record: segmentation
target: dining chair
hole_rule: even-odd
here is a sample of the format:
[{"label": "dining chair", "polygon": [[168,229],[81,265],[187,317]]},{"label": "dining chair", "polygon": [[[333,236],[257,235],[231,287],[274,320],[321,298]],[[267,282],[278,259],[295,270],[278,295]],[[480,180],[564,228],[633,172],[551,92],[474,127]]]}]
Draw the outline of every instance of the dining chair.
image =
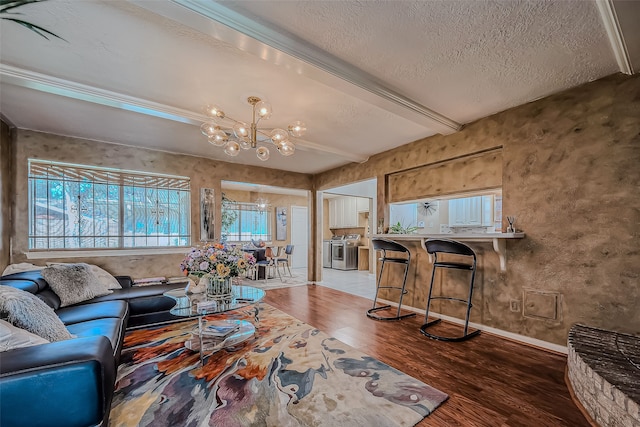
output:
[{"label": "dining chair", "polygon": [[264,281],[266,284],[269,277],[270,270],[273,273],[274,269],[282,283],[283,280],[277,265],[278,260],[274,255],[272,248],[268,247],[265,250],[265,259],[260,260],[255,263],[257,276],[259,276],[259,271],[262,267],[264,270]]},{"label": "dining chair", "polygon": [[277,269],[279,269],[281,265],[283,269],[284,272],[284,268],[286,265],[287,270],[288,270],[291,277],[293,277],[290,267],[290,259],[292,255],[294,249],[294,245],[286,245],[284,253],[285,257],[278,257],[277,260]]}]

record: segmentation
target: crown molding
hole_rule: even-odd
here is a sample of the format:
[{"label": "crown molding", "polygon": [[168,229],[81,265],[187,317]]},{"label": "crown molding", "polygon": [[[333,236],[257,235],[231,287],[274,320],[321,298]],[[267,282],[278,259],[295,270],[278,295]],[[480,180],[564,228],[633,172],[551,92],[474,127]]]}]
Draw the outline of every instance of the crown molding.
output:
[{"label": "crown molding", "polygon": [[612,49],[620,70],[622,72],[629,75],[633,75],[633,68],[624,38],[612,0],[596,0],[597,5],[611,45]]},{"label": "crown molding", "polygon": [[114,92],[97,88],[90,86],[3,64],[0,64],[0,73],[3,83],[7,83],[73,99],[79,100],[143,114],[183,123],[200,126],[206,119],[204,115],[194,113],[190,111]]},{"label": "crown molding", "polygon": [[[417,102],[389,87],[377,78],[294,35],[235,11],[219,3],[208,0],[176,0],[149,2],[130,0],[134,4],[202,31],[220,40],[230,43],[239,49],[257,55],[263,59],[273,57],[282,62],[283,53],[307,65],[305,74],[321,82],[330,84],[340,80],[358,88],[360,93],[356,93],[353,88],[339,87],[344,91],[414,122],[430,128],[442,134],[454,133],[462,128],[461,124]],[[195,22],[193,18],[171,7],[170,3],[177,5],[211,21],[218,23],[247,37],[242,38],[214,26]],[[265,55],[265,46],[275,49],[274,55]],[[247,42],[247,38],[257,41],[260,47]],[[323,71],[324,76],[318,75],[317,70]],[[308,71],[309,65],[317,71]]]}]

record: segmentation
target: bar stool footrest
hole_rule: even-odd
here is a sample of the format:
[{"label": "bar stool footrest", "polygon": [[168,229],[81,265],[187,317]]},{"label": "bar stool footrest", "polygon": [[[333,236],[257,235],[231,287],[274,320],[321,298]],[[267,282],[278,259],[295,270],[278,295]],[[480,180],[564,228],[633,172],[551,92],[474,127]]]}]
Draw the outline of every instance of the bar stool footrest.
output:
[{"label": "bar stool footrest", "polygon": [[373,314],[377,311],[388,309],[392,306],[386,305],[377,307],[367,310],[366,316],[370,318],[375,320],[386,321],[400,320],[405,318],[412,317],[416,315],[416,313],[410,313],[398,316],[386,317]]},{"label": "bar stool footrest", "polygon": [[440,336],[427,332],[426,329],[438,323],[440,323],[441,319],[437,319],[424,324],[419,328],[422,334],[432,339],[439,340],[439,341],[456,342],[464,341],[473,337],[480,334],[481,330],[476,330],[459,337],[448,337]]}]

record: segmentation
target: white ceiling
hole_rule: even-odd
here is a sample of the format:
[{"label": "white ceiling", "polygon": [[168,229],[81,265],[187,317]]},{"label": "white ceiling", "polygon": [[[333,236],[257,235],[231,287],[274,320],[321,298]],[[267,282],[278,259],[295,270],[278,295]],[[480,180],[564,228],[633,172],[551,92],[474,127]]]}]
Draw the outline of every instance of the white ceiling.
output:
[{"label": "white ceiling", "polygon": [[[65,38],[47,40],[14,23],[0,20],[0,113],[16,127],[299,172],[316,173],[354,161],[364,161],[371,155],[435,134],[456,132],[462,125],[497,112],[621,71],[629,73],[640,68],[640,25],[640,2],[572,0],[342,1],[251,1],[167,0],[97,1],[52,0],[22,7],[23,18]],[[218,103],[230,117],[250,122],[251,110],[245,99],[254,94],[271,102],[274,113],[264,127],[285,127],[294,120],[304,120],[308,128],[293,157],[283,158],[271,145],[271,159],[261,163],[250,150],[233,159],[207,142],[199,129],[205,104]]]}]

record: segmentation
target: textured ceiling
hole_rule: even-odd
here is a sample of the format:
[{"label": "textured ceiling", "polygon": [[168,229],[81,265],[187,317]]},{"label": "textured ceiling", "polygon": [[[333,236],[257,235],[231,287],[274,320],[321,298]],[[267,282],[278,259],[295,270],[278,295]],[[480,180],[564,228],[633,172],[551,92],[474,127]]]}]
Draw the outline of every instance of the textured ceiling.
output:
[{"label": "textured ceiling", "polygon": [[[268,1],[214,2],[202,0],[62,1],[52,0],[22,7],[24,18],[56,33],[66,40],[44,39],[13,23],[0,21],[0,112],[16,127],[300,172],[316,173],[438,133],[455,132],[456,126],[621,70],[595,1],[373,1]],[[303,120],[309,129],[292,158],[282,158],[272,145],[272,158],[263,164],[250,150],[233,159],[207,143],[198,129],[206,103],[222,105],[228,115],[248,122],[251,116],[246,97],[255,94],[272,102],[274,113],[264,127],[283,127],[295,120]],[[621,19],[631,58],[637,61],[638,26]],[[230,15],[214,18],[216,7],[236,13],[248,30],[229,29]],[[624,2],[625,17],[640,11],[640,3]],[[273,37],[248,36],[256,28]]]},{"label": "textured ceiling", "polygon": [[356,2],[315,1],[311,2],[269,1],[223,2],[236,10],[274,24],[373,75],[437,111],[461,123],[466,123],[549,94],[616,72],[617,68],[596,4],[588,1],[448,1]]}]

